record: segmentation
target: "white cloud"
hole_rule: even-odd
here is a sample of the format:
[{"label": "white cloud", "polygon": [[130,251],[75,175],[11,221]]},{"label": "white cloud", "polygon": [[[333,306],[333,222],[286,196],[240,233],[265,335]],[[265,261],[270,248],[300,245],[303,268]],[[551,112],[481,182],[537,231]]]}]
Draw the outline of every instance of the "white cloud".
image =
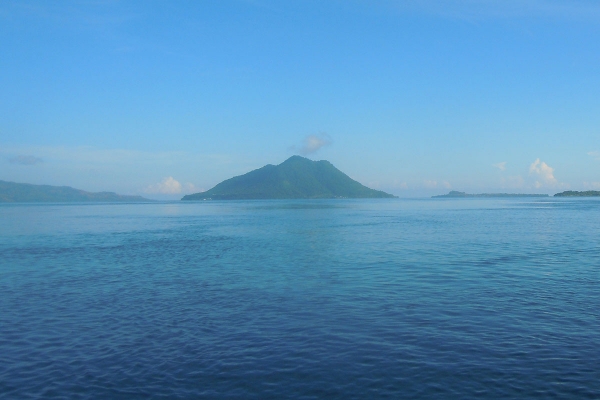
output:
[{"label": "white cloud", "polygon": [[176,180],[172,177],[167,177],[162,180],[162,182],[151,185],[148,186],[145,190],[146,193],[157,194],[180,194],[182,191],[182,185]]},{"label": "white cloud", "polygon": [[170,176],[170,177],[165,178],[159,183],[147,186],[144,192],[150,194],[179,194],[183,193],[187,194],[201,192],[206,190],[196,187],[194,184],[190,183],[181,184],[181,183]]},{"label": "white cloud", "polygon": [[318,135],[309,135],[304,138],[302,146],[298,149],[296,146],[292,146],[291,148],[292,152],[297,150],[301,155],[307,155],[313,153],[317,151],[323,147],[330,145],[332,142],[330,136],[324,133]]},{"label": "white cloud", "polygon": [[543,186],[557,186],[558,182],[554,176],[554,169],[548,165],[544,162],[541,162],[539,158],[531,164],[529,169],[529,173],[537,178],[534,184],[535,188],[540,188]]},{"label": "white cloud", "polygon": [[9,159],[10,164],[27,165],[34,165],[40,163],[44,162],[43,161],[42,159],[34,156],[28,155],[18,155]]},{"label": "white cloud", "polygon": [[506,168],[506,162],[501,162],[497,163],[492,165],[492,166],[499,169],[499,170],[504,171]]}]

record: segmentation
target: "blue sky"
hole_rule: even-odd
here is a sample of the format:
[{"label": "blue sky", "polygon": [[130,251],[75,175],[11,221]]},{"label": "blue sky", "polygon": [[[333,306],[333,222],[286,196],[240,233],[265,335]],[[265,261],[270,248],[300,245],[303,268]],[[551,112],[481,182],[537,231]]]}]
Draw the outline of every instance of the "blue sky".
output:
[{"label": "blue sky", "polygon": [[278,164],[295,153],[329,161],[361,183],[405,197],[426,196],[449,191],[551,193],[566,190],[600,189],[600,1],[501,0],[271,1],[4,1],[0,7],[0,180],[70,186],[93,191],[107,190],[159,198],[177,198],[185,193],[209,189],[222,180],[268,164]]}]

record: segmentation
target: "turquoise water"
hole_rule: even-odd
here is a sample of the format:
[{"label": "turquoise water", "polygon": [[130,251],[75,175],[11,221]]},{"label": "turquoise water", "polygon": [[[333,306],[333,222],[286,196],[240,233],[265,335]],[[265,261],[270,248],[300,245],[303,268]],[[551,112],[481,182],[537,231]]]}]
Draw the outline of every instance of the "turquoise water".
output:
[{"label": "turquoise water", "polygon": [[1,205],[0,213],[0,398],[86,399],[207,398],[375,399],[380,398],[600,398],[600,201],[592,199],[549,199],[522,199],[270,201],[135,204],[35,205]]}]

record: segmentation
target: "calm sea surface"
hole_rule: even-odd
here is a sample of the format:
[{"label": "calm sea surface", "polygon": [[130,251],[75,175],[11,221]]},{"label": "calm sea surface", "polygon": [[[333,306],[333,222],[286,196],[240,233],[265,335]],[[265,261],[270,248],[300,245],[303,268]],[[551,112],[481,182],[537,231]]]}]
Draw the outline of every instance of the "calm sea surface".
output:
[{"label": "calm sea surface", "polygon": [[39,205],[0,205],[0,399],[65,399],[228,398],[252,399],[505,398],[600,398],[600,199],[526,199],[267,201],[135,204]]}]

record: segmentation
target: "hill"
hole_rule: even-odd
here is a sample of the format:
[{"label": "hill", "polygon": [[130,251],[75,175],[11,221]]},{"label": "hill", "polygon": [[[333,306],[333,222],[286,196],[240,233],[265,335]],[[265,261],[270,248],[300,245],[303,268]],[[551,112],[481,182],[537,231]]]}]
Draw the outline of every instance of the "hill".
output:
[{"label": "hill", "polygon": [[443,195],[432,196],[432,198],[495,198],[518,197],[548,197],[548,194],[522,194],[500,193],[494,193],[472,194],[468,194],[464,192],[451,191],[447,194]]},{"label": "hill", "polygon": [[396,196],[383,192],[371,189],[350,178],[327,161],[314,161],[298,156],[293,156],[276,166],[270,164],[242,175],[231,178],[220,183],[208,191],[184,196],[181,200],[226,200],[249,199],[304,199],[347,198],[392,198]]},{"label": "hill", "polygon": [[591,191],[566,191],[559,193],[555,194],[554,197],[599,197],[600,195],[600,191],[593,191],[589,190]]},{"label": "hill", "polygon": [[66,186],[37,185],[4,181],[0,181],[0,202],[131,202],[152,201],[139,196],[125,196],[110,192],[102,192],[92,193]]}]

